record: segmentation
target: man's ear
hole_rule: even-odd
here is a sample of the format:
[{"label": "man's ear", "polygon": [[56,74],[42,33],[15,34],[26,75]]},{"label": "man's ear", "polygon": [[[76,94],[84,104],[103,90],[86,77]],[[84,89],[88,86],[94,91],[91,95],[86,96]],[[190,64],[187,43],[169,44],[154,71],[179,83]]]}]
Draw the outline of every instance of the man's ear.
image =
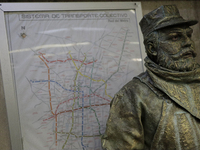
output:
[{"label": "man's ear", "polygon": [[157,55],[156,47],[155,46],[153,42],[148,42],[147,45],[146,49],[148,54],[149,54],[154,57],[158,56]]}]

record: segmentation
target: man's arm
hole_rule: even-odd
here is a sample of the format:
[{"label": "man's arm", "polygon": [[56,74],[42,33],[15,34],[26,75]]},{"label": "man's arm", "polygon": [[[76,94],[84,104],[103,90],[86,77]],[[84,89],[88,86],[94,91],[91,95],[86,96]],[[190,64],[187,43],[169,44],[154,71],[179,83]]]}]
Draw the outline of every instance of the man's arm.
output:
[{"label": "man's arm", "polygon": [[108,150],[142,150],[144,147],[144,135],[143,128],[141,120],[141,108],[140,97],[135,96],[134,94],[124,88],[122,88],[124,89],[119,91],[113,99],[111,103],[110,115],[109,116],[107,123],[107,127],[105,133],[102,137],[102,145],[103,149]]}]

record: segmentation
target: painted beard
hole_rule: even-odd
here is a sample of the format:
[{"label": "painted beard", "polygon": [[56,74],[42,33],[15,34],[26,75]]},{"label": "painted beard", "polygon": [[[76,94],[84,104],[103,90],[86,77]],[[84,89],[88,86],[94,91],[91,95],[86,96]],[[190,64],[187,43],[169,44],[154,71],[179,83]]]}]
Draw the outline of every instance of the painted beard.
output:
[{"label": "painted beard", "polygon": [[187,52],[179,52],[179,53],[175,55],[177,56],[173,55],[170,55],[161,50],[158,50],[158,54],[157,61],[158,65],[159,65],[165,68],[172,70],[183,72],[187,71],[191,71],[195,69],[196,65],[195,56],[196,58],[196,53],[192,52],[191,52],[193,56],[194,57],[184,57],[184,54]]}]

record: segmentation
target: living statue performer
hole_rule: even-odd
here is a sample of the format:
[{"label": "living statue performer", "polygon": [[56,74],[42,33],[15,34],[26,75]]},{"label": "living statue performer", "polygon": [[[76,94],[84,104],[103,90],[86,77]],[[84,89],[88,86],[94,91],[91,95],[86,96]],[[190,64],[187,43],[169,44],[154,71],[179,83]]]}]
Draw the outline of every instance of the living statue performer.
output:
[{"label": "living statue performer", "polygon": [[176,6],[172,5],[168,5],[166,6],[162,6],[144,16],[141,21],[140,25],[144,38],[144,43],[147,55],[145,59],[146,72],[140,74],[139,76],[135,77],[128,83],[116,94],[111,103],[110,115],[107,121],[107,127],[105,133],[102,137],[102,147],[106,150],[200,150],[200,67],[195,61],[196,54],[194,44],[191,38],[193,30],[189,27],[199,22],[195,20],[184,20],[180,15]]}]

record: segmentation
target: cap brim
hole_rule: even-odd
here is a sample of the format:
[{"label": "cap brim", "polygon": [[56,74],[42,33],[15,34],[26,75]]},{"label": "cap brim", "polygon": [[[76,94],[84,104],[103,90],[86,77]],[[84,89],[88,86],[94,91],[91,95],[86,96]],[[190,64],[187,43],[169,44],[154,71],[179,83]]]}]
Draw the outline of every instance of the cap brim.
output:
[{"label": "cap brim", "polygon": [[175,21],[171,22],[166,22],[165,24],[159,25],[156,27],[155,26],[155,30],[156,30],[167,27],[171,26],[182,25],[184,24],[190,26],[197,24],[199,22],[196,20],[181,20],[183,21],[173,22]]}]

